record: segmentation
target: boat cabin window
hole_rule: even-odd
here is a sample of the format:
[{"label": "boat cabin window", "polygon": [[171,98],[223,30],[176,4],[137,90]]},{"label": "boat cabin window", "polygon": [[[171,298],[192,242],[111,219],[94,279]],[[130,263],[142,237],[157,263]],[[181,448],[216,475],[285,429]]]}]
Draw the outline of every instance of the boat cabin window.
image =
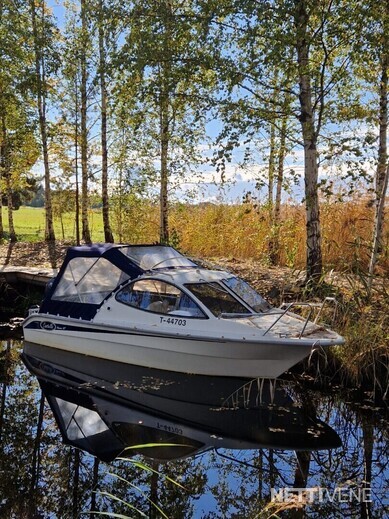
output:
[{"label": "boat cabin window", "polygon": [[134,246],[124,247],[120,249],[120,252],[127,256],[132,261],[144,270],[161,269],[171,267],[194,267],[197,265],[171,247],[154,245],[152,246]]},{"label": "boat cabin window", "polygon": [[223,279],[223,282],[257,313],[265,312],[271,309],[271,305],[264,299],[247,283],[243,279],[235,277],[232,277],[227,279]]},{"label": "boat cabin window", "polygon": [[116,296],[117,301],[140,309],[162,314],[168,314],[177,316],[202,318],[206,317],[199,307],[190,297],[175,286],[163,281],[152,279],[144,279],[135,282],[121,289]]},{"label": "boat cabin window", "polygon": [[252,313],[248,309],[237,300],[220,284],[216,282],[209,283],[195,283],[185,284],[185,287],[189,289],[217,318],[224,314],[245,315],[249,315]]},{"label": "boat cabin window", "polygon": [[129,279],[129,275],[126,274],[106,259],[105,258],[85,257],[78,257],[70,260],[59,282],[51,299],[72,302],[96,304],[100,304],[118,285]]}]

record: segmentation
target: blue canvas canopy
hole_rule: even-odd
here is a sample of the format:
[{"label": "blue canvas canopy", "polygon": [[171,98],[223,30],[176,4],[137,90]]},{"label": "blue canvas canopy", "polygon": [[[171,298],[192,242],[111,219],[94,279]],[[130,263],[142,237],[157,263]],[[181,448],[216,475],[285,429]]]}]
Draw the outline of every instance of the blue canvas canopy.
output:
[{"label": "blue canvas canopy", "polygon": [[197,265],[170,246],[158,245],[130,245],[96,244],[89,246],[78,246],[69,248],[60,271],[50,287],[45,298],[40,307],[40,312],[72,317],[76,317],[88,320],[92,318],[105,299],[118,287],[129,280],[134,279],[148,271],[161,268],[196,267]]}]

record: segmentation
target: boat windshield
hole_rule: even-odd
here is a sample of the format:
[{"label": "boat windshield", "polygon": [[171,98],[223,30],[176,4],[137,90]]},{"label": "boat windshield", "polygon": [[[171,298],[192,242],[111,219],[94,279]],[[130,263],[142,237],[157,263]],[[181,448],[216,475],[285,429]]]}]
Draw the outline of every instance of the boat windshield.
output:
[{"label": "boat windshield", "polygon": [[267,311],[271,309],[271,305],[247,283],[243,279],[236,277],[230,277],[232,278],[223,279],[223,282],[257,313],[262,313]]},{"label": "boat windshield", "polygon": [[185,287],[189,290],[217,317],[231,315],[247,316],[252,313],[220,284],[216,282],[211,282],[209,283],[195,283],[185,284]]}]

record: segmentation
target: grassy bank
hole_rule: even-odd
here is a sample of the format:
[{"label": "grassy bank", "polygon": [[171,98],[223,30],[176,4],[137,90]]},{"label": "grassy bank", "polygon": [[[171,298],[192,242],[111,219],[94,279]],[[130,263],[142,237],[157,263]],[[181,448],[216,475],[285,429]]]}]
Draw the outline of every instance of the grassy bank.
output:
[{"label": "grassy bank", "polygon": [[[369,255],[369,242],[372,230],[373,211],[362,198],[348,203],[322,205],[323,252],[326,275],[322,279],[322,296],[335,295],[340,303],[335,327],[347,340],[347,345],[333,349],[332,371],[337,370],[337,378],[349,386],[363,385],[389,398],[389,229],[386,223],[384,238],[384,248],[379,265],[379,275],[374,284],[371,298],[367,298],[366,273]],[[272,235],[269,214],[265,207],[258,210],[244,205],[221,205],[205,204],[196,206],[176,205],[171,212],[170,221],[173,244],[190,255],[218,262],[224,257],[224,265],[248,280],[274,304],[278,305],[283,300],[306,300],[312,297],[303,287],[299,288],[298,273],[305,265],[305,213],[302,207],[289,205],[282,208],[282,225],[280,229],[280,254],[278,267],[274,268],[269,265],[269,245]],[[137,243],[158,241],[158,207],[138,202],[137,206],[126,209],[121,222],[121,241]],[[44,213],[42,209],[22,207],[14,213],[16,231],[19,238],[25,242],[40,242],[44,235]],[[39,243],[21,243],[14,246],[10,256],[6,242],[3,246],[3,255],[11,265],[17,261],[38,265],[43,263],[42,251],[46,245]],[[75,233],[74,214],[65,214],[62,220],[55,218],[56,237],[67,239],[69,244],[73,242]],[[94,210],[89,213],[93,241],[103,241],[102,219],[100,211]],[[113,211],[112,218],[117,242],[120,220]],[[15,256],[24,246],[25,250],[19,258]],[[65,246],[57,248],[63,254]],[[47,253],[47,260],[52,259]]]},{"label": "grassy bank", "polygon": [[[363,274],[344,274],[329,282],[323,281],[323,292],[334,295],[339,303],[336,317],[332,326],[345,338],[345,344],[331,348],[329,352],[308,368],[311,375],[318,380],[320,386],[328,384],[335,384],[354,389],[358,393],[370,393],[371,398],[389,400],[389,289],[387,278],[378,278],[374,284],[370,298],[366,294],[366,279]],[[303,291],[302,298],[306,297]]]},{"label": "grassy bank", "polygon": [[[283,205],[281,213],[282,223],[278,230],[272,229],[269,212],[266,207],[254,208],[246,204],[229,205],[223,204],[207,204],[193,205],[177,204],[171,208],[170,225],[172,243],[191,255],[206,257],[232,257],[240,259],[256,258],[262,265],[269,265],[271,244],[274,240],[275,231],[279,233],[278,265],[292,268],[303,269],[305,264],[305,210],[302,206],[292,205]],[[339,203],[324,203],[321,207],[321,215],[323,242],[323,257],[325,269],[346,270],[359,272],[367,269],[372,231],[373,213],[367,199],[357,198],[349,202]],[[113,207],[111,218],[116,241],[136,243],[148,243],[157,241],[159,237],[159,210],[157,206],[140,200],[130,203],[124,203],[120,213]],[[21,207],[14,215],[16,232],[20,241],[41,241],[44,237],[44,210],[39,208]],[[75,240],[75,214],[66,212],[61,218],[54,218],[57,239],[68,240]],[[101,210],[89,210],[89,220],[93,242],[100,242],[104,240]],[[384,248],[378,268],[380,273],[389,273],[389,226],[387,223],[384,233]],[[3,218],[7,229],[5,208],[3,208]]]}]

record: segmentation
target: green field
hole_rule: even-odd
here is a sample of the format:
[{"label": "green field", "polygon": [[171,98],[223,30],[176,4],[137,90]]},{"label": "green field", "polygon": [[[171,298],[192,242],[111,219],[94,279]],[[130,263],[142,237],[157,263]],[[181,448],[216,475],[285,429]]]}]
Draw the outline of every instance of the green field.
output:
[{"label": "green field", "polygon": [[[23,207],[13,212],[15,230],[19,241],[26,241],[35,242],[44,240],[45,222],[44,208]],[[75,214],[69,213],[63,216],[62,223],[59,218],[54,218],[54,223],[56,238],[62,240],[75,240]],[[104,238],[101,211],[95,210],[89,211],[89,223],[93,241],[98,242],[104,241]],[[8,232],[8,223],[7,208],[3,207],[3,223],[5,232]]]}]

